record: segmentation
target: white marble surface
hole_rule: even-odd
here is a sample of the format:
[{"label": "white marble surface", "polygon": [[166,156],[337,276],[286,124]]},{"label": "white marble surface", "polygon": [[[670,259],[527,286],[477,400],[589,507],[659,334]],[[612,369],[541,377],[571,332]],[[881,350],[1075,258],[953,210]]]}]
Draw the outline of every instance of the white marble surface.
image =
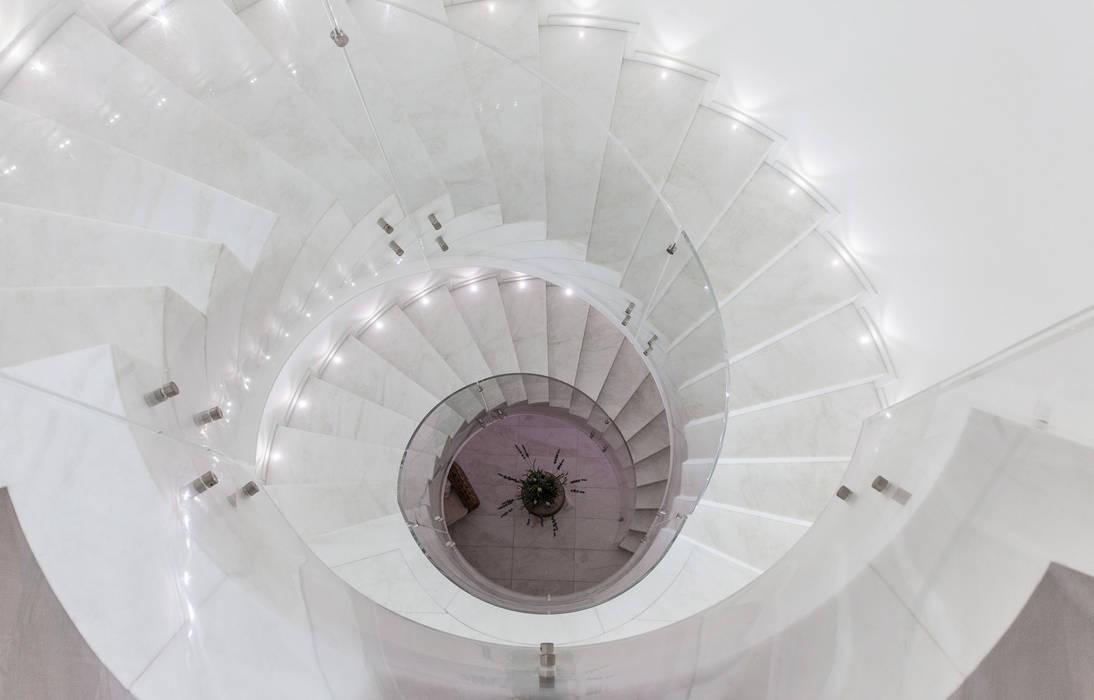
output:
[{"label": "white marble surface", "polygon": [[358,336],[361,341],[406,375],[412,378],[434,396],[447,396],[465,385],[440,354],[422,335],[400,307],[395,306],[386,311],[378,322],[373,324]]},{"label": "white marble surface", "polygon": [[399,413],[414,421],[421,421],[439,400],[384,359],[374,351],[351,335],[341,345],[321,375],[324,380]]},{"label": "white marble surface", "polygon": [[636,463],[642,460],[669,445],[669,432],[666,418],[663,413],[653,419],[637,432],[628,442],[632,457]]},{"label": "white marble surface", "polygon": [[[341,28],[352,38],[345,50],[367,102],[364,108],[342,52],[333,49],[329,38],[330,21],[322,7],[306,0],[262,0],[239,12],[240,19],[316,105],[386,181],[393,172],[399,196],[409,209],[415,209],[443,194],[444,187],[416,131],[407,121],[364,37],[364,33],[343,1],[334,0],[330,3]],[[393,156],[385,159],[384,150]]]},{"label": "white marble surface", "polygon": [[773,142],[769,137],[730,117],[705,107],[699,107],[661,192],[671,205],[681,224],[694,241],[701,241],[722,211],[730,203],[760,165],[771,148]]},{"label": "white marble surface", "polygon": [[591,229],[600,169],[603,162],[607,135],[601,125],[610,123],[626,37],[623,32],[576,27],[544,26],[539,29],[540,64],[543,77],[563,89],[562,93],[550,88],[543,90],[543,139],[547,205],[548,237],[585,242]]},{"label": "white marble surface", "polygon": [[307,380],[294,407],[289,423],[290,427],[399,448],[405,447],[417,423],[407,417],[367,399],[339,388],[313,375]]},{"label": "white marble surface", "polygon": [[853,452],[863,419],[877,412],[881,408],[873,385],[863,385],[738,415],[731,415],[727,426],[721,459],[764,457],[845,457]]},{"label": "white marble surface", "polygon": [[[499,201],[493,175],[483,145],[476,119],[477,109],[487,107],[469,96],[460,55],[449,29],[399,9],[371,2],[350,2],[349,6],[363,31],[363,41],[371,47],[397,102],[402,109],[408,122],[416,129],[448,191],[456,214],[462,214]],[[440,0],[416,3],[416,9],[443,20],[444,10]]]},{"label": "white marble surface", "polygon": [[363,483],[387,484],[393,491],[392,475],[397,474],[404,450],[399,447],[392,447],[298,429],[287,426],[279,426],[272,441],[270,462],[264,478],[268,484],[342,483],[346,484]]},{"label": "white marble surface", "polygon": [[685,564],[673,581],[655,601],[636,619],[646,621],[676,622],[699,612],[724,599],[753,579],[757,573],[701,547],[693,547]]},{"label": "white marble surface", "polygon": [[[621,346],[625,341],[614,320],[607,318],[591,306],[582,337],[582,342],[574,386],[588,396],[594,399],[599,396]],[[589,410],[585,410],[584,415],[589,416]],[[591,410],[591,404],[587,407]]]},{"label": "white marble surface", "polygon": [[48,67],[48,72],[24,69],[0,93],[3,99],[59,121],[70,128],[264,208],[299,221],[312,221],[332,204],[332,195],[260,144],[246,129],[222,118],[139,59],[77,17],[72,17],[35,53],[35,60]]},{"label": "white marble surface", "polygon": [[0,178],[0,200],[9,203],[210,240],[228,245],[240,259],[253,264],[266,236],[275,223],[275,214],[202,184],[70,130],[50,120],[0,100],[0,166],[0,172],[9,171]]},{"label": "white marble surface", "polygon": [[643,459],[635,464],[636,484],[640,486],[667,480],[669,476],[671,465],[669,447],[665,448]]},{"label": "white marble surface", "polygon": [[629,341],[624,341],[621,345],[597,398],[597,402],[610,417],[616,417],[645,379],[649,372],[640,354]]},{"label": "white marble surface", "polygon": [[699,505],[689,517],[681,534],[760,570],[768,568],[787,551],[808,530],[806,525],[772,519],[719,508],[701,501]]},{"label": "white marble surface", "polygon": [[[709,235],[699,246],[699,255],[709,275],[718,299],[724,299],[782,250],[810,231],[827,214],[822,207],[785,175],[765,163],[754,175],[726,213],[714,226]],[[692,284],[703,287],[703,280],[687,277]],[[682,284],[683,280],[677,279],[673,284]]]},{"label": "white marble surface", "polygon": [[[699,103],[705,84],[702,80],[680,72],[632,60],[623,60],[611,120],[611,130],[658,188],[665,181]],[[635,232],[641,230],[655,201],[655,194],[646,180],[639,175],[629,157],[617,145],[609,144],[604,157],[587,258],[621,272],[637,239]]]},{"label": "white marble surface", "polygon": [[381,473],[375,473],[375,483],[337,483],[267,484],[265,488],[282,513],[300,535],[305,538],[340,530],[368,520],[398,513],[399,509],[395,496],[396,491],[397,469],[388,469]]},{"label": "white marble surface", "polygon": [[[498,284],[497,278],[491,277],[452,290],[451,295],[492,375],[512,373],[519,373],[521,369]],[[513,403],[525,400],[526,394],[520,382],[506,382],[499,385],[507,401]]]},{"label": "white marble surface", "polygon": [[[423,338],[432,346],[459,377],[464,385],[489,377],[492,373],[473,335],[447,287],[443,285],[415,299],[403,308],[404,313],[416,327]],[[504,404],[504,397],[496,385],[488,383],[483,385],[483,395],[490,407]],[[498,342],[512,342],[505,338],[498,338]]]},{"label": "white marble surface", "polygon": [[839,386],[879,379],[888,372],[872,335],[855,306],[849,305],[812,323],[772,344],[733,363],[730,368],[732,385],[729,407],[733,410]]},{"label": "white marble surface", "polygon": [[818,234],[813,232],[722,306],[721,314],[728,333],[727,343],[731,356],[736,356],[862,295],[865,290],[858,278],[831,246]]},{"label": "white marble surface", "polygon": [[625,438],[629,439],[645,426],[655,417],[665,411],[665,406],[652,374],[647,376],[615,419],[616,424]]},{"label": "white marble surface", "polygon": [[[568,294],[564,288],[548,284],[546,295],[547,301],[547,330],[549,375],[570,385],[574,383],[577,372],[583,335],[590,306],[577,296]],[[555,396],[556,386],[552,384],[551,406],[568,406],[571,398],[569,390]]]},{"label": "white marble surface", "polygon": [[0,203],[0,277],[6,287],[122,286],[169,286],[201,312],[206,312],[213,277],[220,254],[220,246],[208,241]]},{"label": "white marble surface", "polygon": [[232,11],[218,0],[198,0],[162,9],[158,14],[167,22],[148,21],[121,42],[122,46],[258,141],[339,198],[357,219],[389,193],[386,183],[299,87]]},{"label": "white marble surface", "polygon": [[706,417],[725,411],[727,389],[732,389],[726,384],[736,379],[732,374],[728,380],[724,367],[714,371],[691,383],[679,389],[678,396],[684,409],[687,420],[693,420]]},{"label": "white marble surface", "polygon": [[[181,340],[173,334],[165,338],[166,293],[163,287],[96,287],[92,288],[41,288],[0,290],[0,334],[5,338],[0,355],[0,367],[95,345],[113,344],[145,362],[165,366],[171,345]],[[199,344],[186,349],[203,365]],[[185,322],[194,320],[192,315]]]},{"label": "white marble surface", "polygon": [[281,287],[277,302],[277,311],[283,318],[292,315],[303,325],[311,325],[310,320],[300,314],[313,291],[315,282],[328,263],[333,252],[339,249],[345,238],[353,233],[354,225],[340,203],[335,202],[316,223],[300,247],[281,281]]},{"label": "white marble surface", "polygon": [[[511,0],[491,6],[483,1],[446,6],[446,14],[450,27],[474,37],[480,44],[464,36],[455,37],[469,94],[476,107],[475,111],[484,148],[494,176],[504,221],[543,220],[546,215],[544,170],[543,120],[540,83],[526,70],[539,71],[539,25],[536,0]],[[496,48],[504,57],[485,47]]]},{"label": "white marble surface", "polygon": [[[542,375],[548,374],[548,353],[546,283],[538,278],[505,282],[499,289],[512,339],[521,372]],[[525,390],[530,403],[547,401],[546,386],[526,381]],[[537,392],[537,388],[542,388],[543,392]]]},{"label": "white marble surface", "polygon": [[806,521],[814,521],[832,500],[847,468],[847,462],[805,462],[739,463],[722,463],[717,465],[706,490],[702,496],[704,500],[738,507],[754,511],[765,512]]}]

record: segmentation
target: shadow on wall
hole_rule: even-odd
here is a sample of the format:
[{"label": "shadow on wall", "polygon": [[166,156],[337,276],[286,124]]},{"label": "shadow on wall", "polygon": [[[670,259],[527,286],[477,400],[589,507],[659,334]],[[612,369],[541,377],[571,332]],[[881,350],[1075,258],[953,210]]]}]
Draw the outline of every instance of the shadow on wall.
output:
[{"label": "shadow on wall", "polygon": [[132,700],[132,696],[100,661],[88,646],[51,590],[26,541],[19,523],[7,488],[0,488],[0,698],[33,698],[37,700],[70,700],[75,697],[90,700]]},{"label": "shadow on wall", "polygon": [[1018,616],[997,644],[952,696],[951,700],[1026,700],[1030,698],[1050,698],[1060,700],[1094,698],[1094,578],[1064,566],[1052,563]]}]

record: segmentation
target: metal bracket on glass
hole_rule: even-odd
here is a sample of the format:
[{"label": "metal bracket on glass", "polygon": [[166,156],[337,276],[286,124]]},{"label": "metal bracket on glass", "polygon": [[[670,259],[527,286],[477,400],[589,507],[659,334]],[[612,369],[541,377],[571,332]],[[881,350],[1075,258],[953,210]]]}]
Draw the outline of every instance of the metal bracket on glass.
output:
[{"label": "metal bracket on glass", "polygon": [[205,425],[224,418],[222,409],[218,406],[216,406],[193,415],[193,420],[196,425]]},{"label": "metal bracket on glass", "polygon": [[395,228],[383,217],[377,218],[377,225],[387,234],[392,234]]},{"label": "metal bracket on glass", "polygon": [[674,255],[677,249],[677,243],[673,242],[673,243],[669,245],[666,249],[666,252],[670,255]]},{"label": "metal bracket on glass", "polygon": [[541,688],[553,688],[555,680],[556,657],[554,643],[540,643],[540,650],[539,684]]},{"label": "metal bracket on glass", "polygon": [[330,33],[330,37],[337,47],[342,48],[348,44],[349,40],[348,36],[341,28],[335,27]]},{"label": "metal bracket on glass", "polygon": [[846,501],[853,495],[853,491],[845,485],[841,485],[836,492],[836,496],[840,499]]},{"label": "metal bracket on glass", "polygon": [[389,241],[389,247],[398,257],[402,257],[405,252],[395,241]]},{"label": "metal bracket on glass", "polygon": [[199,494],[215,486],[219,483],[219,479],[214,472],[208,471],[188,483],[183,489],[183,496],[188,498]]},{"label": "metal bracket on glass", "polygon": [[173,381],[171,381],[144,395],[145,402],[149,406],[154,406],[164,402],[180,394],[179,386]]},{"label": "metal bracket on glass", "polygon": [[635,307],[635,302],[629,302],[625,310],[625,317],[622,322],[622,326],[626,326],[630,323],[632,313]]},{"label": "metal bracket on glass", "polygon": [[648,356],[652,350],[653,344],[659,338],[656,334],[651,336],[651,337],[647,342],[647,346],[643,352],[643,356]]},{"label": "metal bracket on glass", "polygon": [[428,220],[435,230],[441,230],[442,226],[437,217],[433,212],[428,215]]},{"label": "metal bracket on glass", "polygon": [[443,252],[447,252],[449,250],[449,246],[442,236],[436,236],[435,241]]}]

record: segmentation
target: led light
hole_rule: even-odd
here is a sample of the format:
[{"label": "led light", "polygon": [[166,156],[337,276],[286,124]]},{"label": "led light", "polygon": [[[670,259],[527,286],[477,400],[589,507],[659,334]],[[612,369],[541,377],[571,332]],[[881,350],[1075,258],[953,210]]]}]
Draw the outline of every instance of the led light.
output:
[{"label": "led light", "polygon": [[375,326],[378,330],[382,330],[384,327],[384,323],[382,320],[378,321],[374,324]]},{"label": "led light", "polygon": [[791,195],[797,194],[796,193],[798,188],[792,187],[788,190],[788,194]]},{"label": "led light", "polygon": [[332,358],[333,363],[336,364],[342,364],[343,360],[341,356],[337,355]]},{"label": "led light", "polygon": [[280,461],[282,458],[282,453],[276,451],[271,454],[271,460],[277,462],[275,461]]},{"label": "led light", "polygon": [[859,339],[860,344],[869,344],[871,341],[871,336],[868,334],[862,334]]},{"label": "led light", "polygon": [[302,399],[297,402],[297,407],[300,408],[307,408],[308,406],[308,401],[304,399]]},{"label": "led light", "polygon": [[521,290],[526,288],[526,281],[522,280],[518,282],[518,286]]},{"label": "led light", "polygon": [[738,130],[739,128],[739,124],[735,122],[731,124],[731,130]]},{"label": "led light", "polygon": [[831,260],[831,266],[836,267],[837,267],[841,264],[842,260],[840,258],[836,257]]},{"label": "led light", "polygon": [[311,318],[312,316],[312,314],[310,312],[306,312],[305,315],[306,318]]},{"label": "led light", "polygon": [[470,291],[473,292],[477,292],[478,290],[478,285],[477,283],[473,283],[470,287]]},{"label": "led light", "polygon": [[583,30],[579,30],[579,38],[582,38],[582,40],[585,36],[585,31]]},{"label": "led light", "polygon": [[661,73],[661,77],[663,80],[667,79],[668,75],[668,71],[666,70],[662,70]]},{"label": "led light", "polygon": [[566,288],[565,290],[565,294],[568,296],[572,296],[573,295],[573,291],[572,288]]},{"label": "led light", "polygon": [[426,306],[430,305],[430,301],[428,297],[424,297],[421,299],[421,303]]},{"label": "led light", "polygon": [[489,13],[494,13],[496,8],[495,3],[489,3],[488,8]]}]

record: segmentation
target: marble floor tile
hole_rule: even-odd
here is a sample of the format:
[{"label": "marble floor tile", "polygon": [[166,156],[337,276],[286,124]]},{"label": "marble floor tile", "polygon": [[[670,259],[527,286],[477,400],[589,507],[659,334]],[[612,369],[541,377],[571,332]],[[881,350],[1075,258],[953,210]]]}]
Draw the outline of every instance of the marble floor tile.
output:
[{"label": "marble floor tile", "polygon": [[575,582],[571,581],[564,581],[533,579],[512,579],[511,589],[521,593],[532,595],[550,595],[555,596],[569,594],[575,592]]},{"label": "marble floor tile", "polygon": [[514,566],[514,551],[512,547],[479,546],[463,546],[457,548],[461,555],[477,570],[489,578],[507,579],[511,576]]},{"label": "marble floor tile", "polygon": [[573,580],[575,556],[573,550],[521,548],[513,550],[512,567],[513,579]]},{"label": "marble floor tile", "polygon": [[[630,559],[631,553],[617,548],[608,550],[578,550],[575,555],[574,568],[574,579],[579,582],[597,583],[605,579],[619,569]],[[578,589],[584,588],[589,586],[579,584]]]}]

